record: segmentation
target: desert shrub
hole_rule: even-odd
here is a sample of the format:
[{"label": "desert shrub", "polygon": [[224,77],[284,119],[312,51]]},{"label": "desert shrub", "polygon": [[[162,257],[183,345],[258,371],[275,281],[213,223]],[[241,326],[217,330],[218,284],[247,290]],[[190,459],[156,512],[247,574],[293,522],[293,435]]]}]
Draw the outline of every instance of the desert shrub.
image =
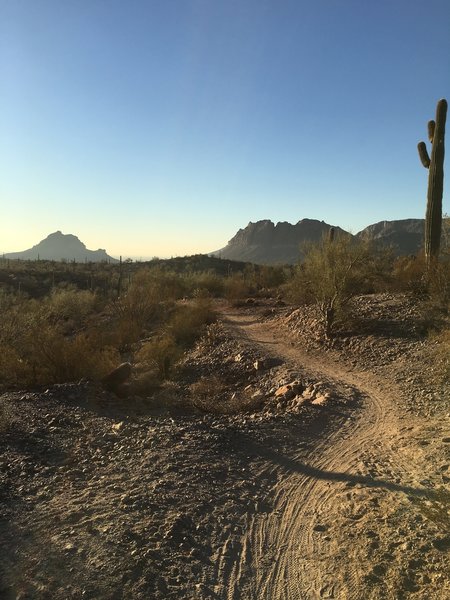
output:
[{"label": "desert shrub", "polygon": [[292,280],[285,290],[290,300],[302,304],[308,304],[313,303],[317,305],[322,316],[325,332],[327,337],[331,336],[337,322],[347,320],[351,299],[358,294],[373,292],[377,281],[386,276],[384,271],[387,263],[385,254],[379,251],[368,241],[357,241],[346,235],[342,235],[332,240],[326,236],[318,244],[308,244],[303,247],[304,259],[298,268]]},{"label": "desert shrub", "polygon": [[224,279],[211,271],[196,273],[189,273],[184,279],[187,293],[191,296],[198,295],[198,292],[206,292],[213,297],[219,297],[223,294],[224,284]]},{"label": "desert shrub", "polygon": [[140,369],[145,372],[156,373],[157,377],[161,380],[167,379],[173,366],[180,357],[182,352],[175,340],[172,336],[166,334],[157,337],[143,344],[135,357],[136,362],[140,365]]},{"label": "desert shrub", "polygon": [[[0,300],[4,309],[0,323],[0,378],[5,383],[24,386],[39,384],[45,385],[58,382],[74,381],[82,377],[99,378],[118,361],[118,352],[102,345],[93,333],[86,331],[75,334],[73,330],[74,324],[84,326],[87,316],[92,314],[97,301],[92,293],[70,289],[55,293],[41,300],[30,299],[18,294],[14,299],[2,297]],[[66,331],[67,319],[71,320],[70,335]]]},{"label": "desert shrub", "polygon": [[138,286],[146,289],[151,296],[154,302],[161,302],[174,301],[181,298],[185,295],[185,285],[181,276],[175,273],[158,267],[154,267],[149,269],[143,269],[137,272],[133,277],[132,286]]},{"label": "desert shrub", "polygon": [[434,262],[427,271],[423,253],[417,256],[401,257],[394,264],[393,276],[396,290],[408,291],[414,294],[420,302],[423,316],[422,320],[426,329],[431,330],[441,329],[446,322],[446,317],[450,312],[450,256],[443,252],[438,262]]},{"label": "desert shrub", "polygon": [[24,358],[32,369],[34,382],[39,384],[58,383],[76,381],[82,378],[87,378],[95,380],[99,380],[120,362],[119,353],[115,349],[108,347],[99,348],[96,344],[94,339],[83,333],[69,337],[63,335],[51,327],[42,327],[29,338],[28,350],[25,354]]},{"label": "desert shrub", "polygon": [[101,340],[101,345],[107,345],[115,347],[123,354],[131,351],[133,347],[142,337],[143,333],[143,329],[142,325],[134,320],[126,318],[128,316],[122,316],[119,318],[111,318],[107,319],[97,327],[97,334]]},{"label": "desert shrub", "polygon": [[192,398],[192,402],[195,407],[206,412],[220,412],[220,409],[217,405],[217,399],[224,390],[225,386],[221,379],[216,376],[212,375],[211,376],[203,377],[189,387]]},{"label": "desert shrub", "polygon": [[[3,346],[4,354],[8,357],[9,370],[13,370],[14,355],[22,362],[16,363],[18,375],[24,376],[24,372],[25,364],[23,362],[25,356],[30,348],[30,340],[33,341],[36,335],[43,328],[47,326],[46,315],[46,311],[43,303],[33,299],[26,299],[18,295],[17,302],[4,312],[0,321],[0,346]],[[8,376],[7,380],[11,380]]]},{"label": "desert shrub", "polygon": [[141,337],[144,330],[151,327],[161,319],[162,308],[161,301],[162,292],[160,279],[155,284],[155,269],[142,269],[136,273],[127,291],[120,297],[110,304],[108,312],[109,318],[107,325],[110,342],[118,347],[121,352],[129,351],[131,345]]},{"label": "desert shrub", "polygon": [[6,345],[15,343],[22,336],[24,331],[26,331],[29,321],[33,319],[32,315],[37,315],[39,312],[37,301],[26,299],[21,295],[16,296],[12,294],[2,294],[0,297],[0,306],[2,318],[0,320],[0,344]]},{"label": "desert shrub", "polygon": [[79,290],[72,286],[68,288],[62,289],[57,288],[53,289],[46,303],[46,309],[48,312],[48,318],[51,322],[61,324],[63,321],[66,325],[66,331],[81,327],[85,322],[88,316],[95,312],[98,307],[98,296],[89,290]]},{"label": "desert shrub", "polygon": [[2,315],[4,315],[12,308],[17,304],[19,299],[16,294],[7,291],[2,287],[0,290],[0,310]]},{"label": "desert shrub", "polygon": [[283,267],[273,266],[261,266],[258,271],[256,276],[256,280],[258,288],[272,289],[278,287],[282,285],[286,282],[287,278],[287,271]]},{"label": "desert shrub", "polygon": [[393,271],[394,289],[401,291],[410,291],[418,296],[422,296],[426,293],[425,276],[425,262],[423,254],[416,256],[403,256],[396,259],[393,266]]},{"label": "desert shrub", "polygon": [[231,275],[224,280],[224,295],[226,299],[232,302],[241,300],[247,297],[251,294],[252,289],[249,283],[245,279],[243,273],[236,273]]},{"label": "desert shrub", "polygon": [[178,305],[167,324],[167,330],[172,337],[176,340],[176,343],[183,347],[188,347],[194,343],[202,334],[205,326],[213,322],[216,318],[211,302],[208,298],[200,297],[189,303]]},{"label": "desert shrub", "polygon": [[35,385],[45,385],[79,380],[84,377],[91,379],[99,380],[120,361],[119,353],[111,347],[98,347],[94,338],[83,333],[72,336],[66,336],[50,325],[39,324],[32,326],[22,334],[15,344],[0,345],[1,352],[0,359],[0,371],[1,377],[4,382],[22,386]]},{"label": "desert shrub", "polygon": [[129,287],[127,292],[114,302],[111,307],[113,313],[120,319],[126,322],[132,322],[142,329],[143,325],[154,317],[158,308],[158,302],[157,293],[152,289],[151,282],[147,277],[145,272],[138,272]]},{"label": "desert shrub", "polygon": [[117,343],[123,347],[137,340],[139,336],[145,328],[150,328],[163,319],[165,308],[184,295],[185,287],[180,277],[175,274],[167,272],[157,267],[138,270],[134,276],[126,292],[110,305],[110,314],[116,322],[116,331],[124,333],[118,337],[123,341]]},{"label": "desert shrub", "polygon": [[0,380],[2,384],[23,385],[27,385],[34,382],[33,379],[33,371],[31,366],[28,361],[24,360],[16,349],[10,345],[0,344]]}]

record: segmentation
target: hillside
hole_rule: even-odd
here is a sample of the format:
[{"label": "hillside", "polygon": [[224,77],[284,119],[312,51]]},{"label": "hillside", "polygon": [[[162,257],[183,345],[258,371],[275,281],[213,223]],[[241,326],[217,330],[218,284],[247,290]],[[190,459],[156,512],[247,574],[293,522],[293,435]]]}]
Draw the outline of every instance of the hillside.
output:
[{"label": "hillside", "polygon": [[382,221],[367,227],[358,233],[356,237],[373,239],[377,243],[392,247],[395,253],[399,255],[410,255],[415,254],[419,251],[423,244],[424,238],[424,219],[403,219],[405,220],[387,221]]},{"label": "hillside", "polygon": [[48,236],[30,249],[22,251],[4,254],[4,258],[27,260],[51,260],[60,261],[62,260],[80,262],[118,262],[118,260],[108,255],[104,249],[92,250],[88,250],[85,245],[75,235],[69,234],[64,234],[60,231],[56,231]]}]

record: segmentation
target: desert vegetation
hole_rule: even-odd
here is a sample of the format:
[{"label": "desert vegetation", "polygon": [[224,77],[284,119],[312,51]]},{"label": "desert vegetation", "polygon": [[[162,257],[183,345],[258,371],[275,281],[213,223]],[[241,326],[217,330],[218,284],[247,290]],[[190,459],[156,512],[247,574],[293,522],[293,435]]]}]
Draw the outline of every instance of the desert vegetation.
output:
[{"label": "desert vegetation", "polygon": [[[328,565],[334,579],[347,559],[349,521],[355,534],[350,543],[359,567],[338,584],[368,591],[367,598],[399,597],[405,588],[424,593],[419,597],[439,597],[446,566],[444,553],[448,547],[448,462],[444,458],[448,436],[441,415],[448,411],[449,355],[449,257],[444,235],[438,260],[428,267],[424,255],[398,257],[368,240],[359,241],[336,233],[302,249],[302,259],[297,266],[266,267],[197,256],[145,263],[95,264],[1,261],[0,381],[2,388],[0,427],[5,473],[2,491],[3,597],[66,598],[69,586],[74,597],[112,598],[118,588],[124,596],[136,598],[211,598],[205,590],[214,588],[214,597],[227,598],[229,589],[252,589],[268,576],[252,566],[264,563],[261,553],[285,561],[296,553],[279,549],[301,548],[301,560],[268,572],[273,581],[266,597],[279,598],[279,573],[289,572],[293,581],[322,580],[320,572],[304,564],[304,549]],[[253,558],[230,551],[234,546],[262,552]],[[235,565],[251,563],[251,579]],[[311,547],[311,541],[326,534],[328,542]],[[252,549],[253,539],[263,540],[262,545]],[[337,548],[346,549],[342,559]]]},{"label": "desert vegetation", "polygon": [[200,256],[165,261],[156,259],[147,263],[99,264],[59,263],[52,261],[29,262],[8,260],[0,260],[0,306],[3,318],[0,328],[0,378],[3,386],[43,386],[85,378],[99,381],[123,360],[136,363],[147,381],[160,382],[168,377],[178,359],[201,336],[205,326],[215,319],[211,300],[223,296],[232,301],[238,301],[285,280],[288,269],[258,266]]},{"label": "desert vegetation", "polygon": [[[371,240],[356,240],[344,234],[335,236],[333,230],[317,244],[302,247],[303,260],[296,266],[261,266],[218,259],[201,255],[167,260],[156,259],[147,263],[94,264],[58,263],[51,261],[28,262],[0,260],[0,306],[3,317],[0,329],[0,377],[3,386],[25,387],[77,381],[83,378],[99,381],[118,364],[126,360],[136,365],[141,377],[140,392],[145,391],[144,380],[149,390],[174,375],[176,364],[201,336],[206,326],[214,320],[214,302],[220,298],[237,305],[259,297],[271,296],[294,304],[314,306],[325,337],[329,340],[345,332],[357,331],[358,325],[352,301],[360,295],[387,292],[412,294],[422,308],[422,327],[425,335],[435,336],[437,356],[444,357],[449,349],[448,322],[450,303],[450,259],[448,239],[449,218],[444,217],[440,258],[429,265],[424,255],[396,258],[389,249],[377,247]],[[441,357],[442,373],[446,374],[447,361]]]}]

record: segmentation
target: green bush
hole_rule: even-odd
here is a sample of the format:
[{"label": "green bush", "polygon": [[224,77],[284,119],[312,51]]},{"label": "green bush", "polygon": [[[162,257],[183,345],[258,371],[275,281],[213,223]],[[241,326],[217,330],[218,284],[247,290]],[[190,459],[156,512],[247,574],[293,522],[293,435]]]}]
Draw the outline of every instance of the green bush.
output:
[{"label": "green bush", "polygon": [[289,299],[300,304],[316,304],[322,316],[326,336],[331,337],[337,323],[347,318],[351,299],[356,295],[375,291],[376,282],[387,277],[388,261],[386,253],[379,251],[368,241],[357,241],[346,235],[342,235],[331,239],[327,235],[318,244],[308,244],[303,247],[304,258],[286,289]]}]

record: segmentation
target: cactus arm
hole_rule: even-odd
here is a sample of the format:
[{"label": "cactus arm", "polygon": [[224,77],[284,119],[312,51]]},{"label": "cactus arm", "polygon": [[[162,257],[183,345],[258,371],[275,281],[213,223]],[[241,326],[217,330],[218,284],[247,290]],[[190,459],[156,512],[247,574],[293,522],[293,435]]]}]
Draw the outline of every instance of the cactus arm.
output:
[{"label": "cactus arm", "polygon": [[419,157],[422,163],[422,164],[425,168],[429,168],[430,164],[430,157],[429,157],[425,142],[420,142],[418,145],[418,149]]},{"label": "cactus arm", "polygon": [[428,123],[428,137],[430,142],[433,143],[434,136],[435,130],[435,125],[436,125],[434,120],[430,120]]}]

